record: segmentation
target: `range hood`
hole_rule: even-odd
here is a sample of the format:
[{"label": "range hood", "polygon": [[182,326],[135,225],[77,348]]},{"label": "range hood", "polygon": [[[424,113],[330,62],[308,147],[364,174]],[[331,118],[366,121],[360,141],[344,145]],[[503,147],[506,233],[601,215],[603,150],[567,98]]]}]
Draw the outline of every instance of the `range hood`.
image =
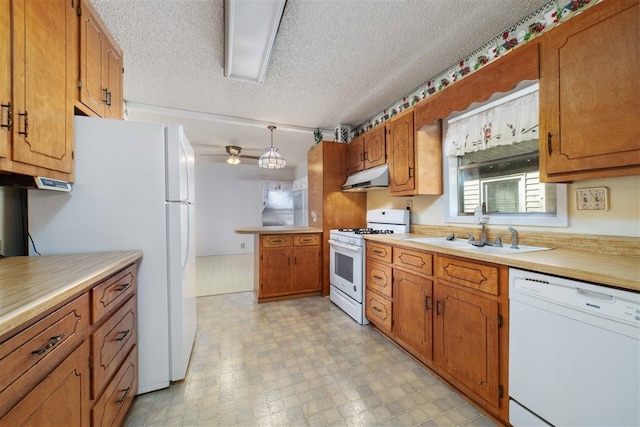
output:
[{"label": "range hood", "polygon": [[0,174],[0,186],[28,189],[50,190],[64,192],[71,192],[73,187],[72,183],[56,179],[38,176],[34,177],[25,175],[15,174]]},{"label": "range hood", "polygon": [[342,187],[343,192],[368,191],[389,188],[388,164],[378,166],[362,171],[349,176],[348,177],[345,183]]}]

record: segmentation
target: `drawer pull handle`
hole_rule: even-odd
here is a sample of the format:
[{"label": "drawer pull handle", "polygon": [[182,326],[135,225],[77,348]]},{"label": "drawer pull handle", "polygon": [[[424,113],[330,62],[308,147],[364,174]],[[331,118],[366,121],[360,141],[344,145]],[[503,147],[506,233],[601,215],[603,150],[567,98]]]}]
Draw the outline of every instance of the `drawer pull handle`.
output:
[{"label": "drawer pull handle", "polygon": [[123,394],[121,398],[116,401],[116,403],[120,403],[124,402],[124,401],[128,395],[130,391],[130,387],[128,387],[119,391],[123,392]]},{"label": "drawer pull handle", "polygon": [[270,243],[281,243],[284,241],[281,239],[275,239],[270,241],[272,242]]},{"label": "drawer pull handle", "polygon": [[128,288],[129,287],[129,283],[124,283],[114,289],[116,292],[120,292]]},{"label": "drawer pull handle", "polygon": [[379,255],[383,255],[383,252],[378,250],[372,250],[373,253]]},{"label": "drawer pull handle", "polygon": [[41,355],[47,351],[49,349],[57,344],[64,336],[64,334],[61,334],[50,338],[50,341],[43,347],[39,349],[32,351],[31,354]]},{"label": "drawer pull handle", "polygon": [[374,275],[373,278],[379,280],[383,280],[383,277],[376,275]]},{"label": "drawer pull handle", "polygon": [[380,313],[383,311],[380,308],[373,306],[372,309],[377,312]]},{"label": "drawer pull handle", "polygon": [[114,340],[119,342],[124,340],[127,336],[129,334],[130,330],[126,330],[126,331],[121,332],[117,335],[120,335]]}]

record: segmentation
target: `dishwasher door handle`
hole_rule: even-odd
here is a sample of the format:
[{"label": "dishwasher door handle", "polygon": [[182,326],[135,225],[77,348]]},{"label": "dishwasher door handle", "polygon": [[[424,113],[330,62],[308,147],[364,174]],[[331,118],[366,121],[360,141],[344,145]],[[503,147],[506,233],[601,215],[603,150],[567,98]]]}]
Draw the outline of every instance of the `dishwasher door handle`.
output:
[{"label": "dishwasher door handle", "polygon": [[598,301],[603,302],[608,302],[612,303],[615,302],[615,298],[611,295],[592,291],[579,288],[576,288],[576,292],[580,295],[587,298]]}]

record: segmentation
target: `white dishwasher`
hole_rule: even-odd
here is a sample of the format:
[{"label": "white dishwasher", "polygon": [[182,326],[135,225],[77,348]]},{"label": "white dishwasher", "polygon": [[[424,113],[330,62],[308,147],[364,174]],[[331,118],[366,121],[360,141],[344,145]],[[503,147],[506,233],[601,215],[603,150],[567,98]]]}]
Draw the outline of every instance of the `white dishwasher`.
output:
[{"label": "white dishwasher", "polygon": [[509,368],[510,422],[513,426],[640,426],[640,293],[626,291],[510,268]]}]

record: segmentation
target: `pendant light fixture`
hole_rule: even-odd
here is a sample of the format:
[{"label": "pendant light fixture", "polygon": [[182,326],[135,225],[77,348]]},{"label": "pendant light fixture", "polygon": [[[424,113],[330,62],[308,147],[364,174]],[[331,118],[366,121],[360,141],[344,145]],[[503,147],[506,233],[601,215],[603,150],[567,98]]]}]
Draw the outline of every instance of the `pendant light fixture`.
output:
[{"label": "pendant light fixture", "polygon": [[284,168],[286,164],[286,160],[282,156],[277,153],[278,149],[273,147],[273,132],[276,128],[276,126],[271,125],[267,127],[271,132],[271,146],[265,149],[265,153],[259,158],[258,162],[259,168],[272,169],[279,169]]}]

